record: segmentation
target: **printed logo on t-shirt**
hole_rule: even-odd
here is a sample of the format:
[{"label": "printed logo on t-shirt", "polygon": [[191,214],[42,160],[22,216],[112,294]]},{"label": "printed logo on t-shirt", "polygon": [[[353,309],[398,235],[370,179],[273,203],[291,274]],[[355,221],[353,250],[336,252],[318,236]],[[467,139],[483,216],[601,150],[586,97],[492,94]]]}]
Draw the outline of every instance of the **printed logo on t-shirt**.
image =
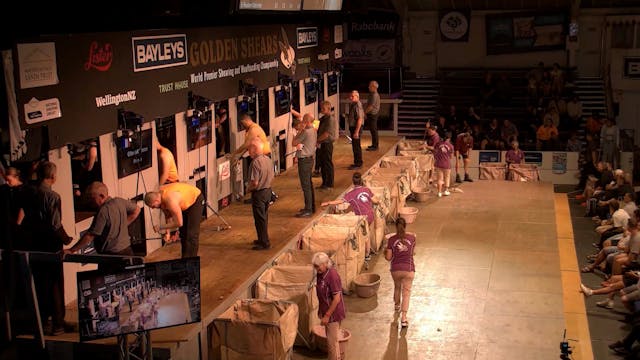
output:
[{"label": "printed logo on t-shirt", "polygon": [[369,198],[367,194],[365,193],[361,193],[357,195],[358,200],[363,203],[365,203],[369,202]]},{"label": "printed logo on t-shirt", "polygon": [[409,251],[409,248],[407,244],[402,240],[396,242],[395,247],[399,252],[405,252]]}]

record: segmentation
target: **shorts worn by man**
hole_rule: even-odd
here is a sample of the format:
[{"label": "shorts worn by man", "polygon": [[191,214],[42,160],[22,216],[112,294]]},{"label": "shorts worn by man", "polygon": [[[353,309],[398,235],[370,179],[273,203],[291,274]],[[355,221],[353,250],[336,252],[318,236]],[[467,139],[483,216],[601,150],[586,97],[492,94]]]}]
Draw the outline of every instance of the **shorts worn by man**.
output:
[{"label": "shorts worn by man", "polygon": [[182,258],[193,257],[197,256],[199,243],[200,222],[202,218],[204,203],[204,199],[200,190],[196,187],[192,185],[184,183],[173,183],[161,187],[158,192],[148,192],[145,196],[145,203],[151,208],[158,208],[162,210],[165,215],[166,225],[158,226],[155,230],[159,232],[166,230],[165,235],[165,241],[173,241],[177,240],[176,236],[170,236],[172,230],[179,229],[179,235],[181,243]]}]

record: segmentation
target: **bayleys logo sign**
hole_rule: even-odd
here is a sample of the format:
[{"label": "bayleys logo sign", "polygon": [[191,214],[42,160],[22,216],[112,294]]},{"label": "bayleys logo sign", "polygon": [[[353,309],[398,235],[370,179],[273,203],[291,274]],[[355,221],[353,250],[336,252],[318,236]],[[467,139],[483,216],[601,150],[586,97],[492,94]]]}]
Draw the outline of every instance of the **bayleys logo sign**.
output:
[{"label": "bayleys logo sign", "polygon": [[305,48],[314,47],[318,46],[318,27],[304,27],[302,28],[297,28],[297,49]]},{"label": "bayleys logo sign", "polygon": [[84,65],[84,69],[87,71],[93,69],[104,72],[109,70],[111,66],[113,59],[113,50],[111,44],[107,43],[100,45],[97,41],[93,41],[89,48],[89,53],[88,58]]},{"label": "bayleys logo sign", "polygon": [[188,64],[187,45],[186,34],[176,34],[174,35],[153,36],[145,37],[136,37],[132,38],[132,46],[134,71],[137,72],[170,67],[184,65]]}]

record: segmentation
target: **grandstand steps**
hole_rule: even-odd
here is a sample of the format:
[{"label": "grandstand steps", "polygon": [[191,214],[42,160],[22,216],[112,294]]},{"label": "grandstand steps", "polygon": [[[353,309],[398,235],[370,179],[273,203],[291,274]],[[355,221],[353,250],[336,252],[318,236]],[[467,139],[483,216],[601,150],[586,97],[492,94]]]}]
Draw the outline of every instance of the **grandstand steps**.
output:
[{"label": "grandstand steps", "polygon": [[440,81],[432,79],[416,79],[414,80],[408,80],[403,83],[402,97],[403,101],[398,107],[398,135],[410,138],[419,138],[423,136],[425,122],[427,118],[434,118],[438,104],[440,88]]},{"label": "grandstand steps", "polygon": [[578,132],[580,138],[584,146],[586,146],[585,130],[586,120],[594,111],[599,113],[602,116],[606,116],[608,112],[606,102],[605,84],[603,79],[598,77],[579,77],[575,82],[574,94],[577,95],[582,104],[582,111],[583,115]]},{"label": "grandstand steps", "polygon": [[603,115],[607,114],[605,86],[604,82],[602,78],[582,77],[575,80],[575,87],[574,92],[579,98],[582,103],[583,114],[586,118],[591,115],[593,111],[596,111]]}]

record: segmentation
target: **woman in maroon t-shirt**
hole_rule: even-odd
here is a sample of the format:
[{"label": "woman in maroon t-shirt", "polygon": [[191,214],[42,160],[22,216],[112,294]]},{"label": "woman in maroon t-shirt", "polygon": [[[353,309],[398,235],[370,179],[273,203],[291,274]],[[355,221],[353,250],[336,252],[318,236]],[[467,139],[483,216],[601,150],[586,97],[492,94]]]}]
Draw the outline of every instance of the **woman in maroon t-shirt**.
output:
[{"label": "woman in maroon t-shirt", "polygon": [[345,318],[346,313],[342,296],[342,286],[340,277],[337,271],[333,266],[327,254],[322,252],[314,253],[312,261],[314,267],[317,273],[316,286],[316,291],[319,303],[318,315],[321,320],[321,324],[325,327],[327,342],[328,360],[336,360],[340,359],[339,337],[340,331],[340,323]]},{"label": "woman in maroon t-shirt", "polygon": [[391,262],[391,274],[394,281],[394,295],[395,311],[401,311],[401,327],[408,327],[407,313],[409,305],[412,284],[415,273],[414,253],[416,241],[415,235],[410,233],[405,233],[406,223],[403,218],[396,219],[396,234],[389,239],[385,253],[385,258]]}]

